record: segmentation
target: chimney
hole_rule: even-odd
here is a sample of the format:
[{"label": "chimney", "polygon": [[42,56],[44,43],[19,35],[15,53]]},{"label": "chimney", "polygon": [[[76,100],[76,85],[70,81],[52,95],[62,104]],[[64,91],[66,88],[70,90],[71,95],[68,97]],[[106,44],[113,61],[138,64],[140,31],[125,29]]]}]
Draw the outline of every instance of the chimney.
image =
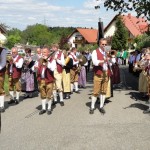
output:
[{"label": "chimney", "polygon": [[131,19],[131,13],[129,13],[128,16],[129,19]]}]

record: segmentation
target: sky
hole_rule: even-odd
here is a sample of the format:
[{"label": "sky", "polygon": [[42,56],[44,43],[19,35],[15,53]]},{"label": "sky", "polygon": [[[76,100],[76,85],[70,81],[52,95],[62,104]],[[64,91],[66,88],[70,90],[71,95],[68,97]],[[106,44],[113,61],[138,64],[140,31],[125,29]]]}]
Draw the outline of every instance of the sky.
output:
[{"label": "sky", "polygon": [[[100,17],[103,22],[105,27],[117,13],[112,11],[113,10],[107,11],[103,6],[103,4],[104,0],[52,0],[0,0],[0,23],[4,23],[11,28],[17,28],[21,30],[24,30],[28,25],[32,25],[37,23],[42,24],[53,27],[55,26],[68,27],[78,27],[97,28],[98,17],[99,19]],[[96,9],[93,7],[97,5],[100,5],[100,9]]]}]

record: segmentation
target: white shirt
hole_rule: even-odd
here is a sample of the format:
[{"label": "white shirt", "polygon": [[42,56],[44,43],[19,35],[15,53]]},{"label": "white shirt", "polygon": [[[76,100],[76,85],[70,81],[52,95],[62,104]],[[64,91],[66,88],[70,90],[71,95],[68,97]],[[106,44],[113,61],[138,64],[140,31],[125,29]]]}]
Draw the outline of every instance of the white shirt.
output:
[{"label": "white shirt", "polygon": [[59,55],[60,51],[57,51],[54,58],[56,58],[56,62],[61,65],[64,66],[65,64],[64,55],[65,54],[61,53],[61,58],[59,59],[57,59],[58,58],[58,53]]},{"label": "white shirt", "polygon": [[[15,63],[16,68],[22,68],[23,62],[24,62],[23,58],[21,58],[18,60],[19,61]],[[13,60],[16,61],[19,56],[18,54]]]},{"label": "white shirt", "polygon": [[[106,71],[108,70],[108,65],[106,61],[104,64],[103,61],[104,60],[98,60],[96,51],[95,49],[92,53],[92,61],[94,65],[95,66],[99,66],[99,62],[100,63],[103,63],[103,66],[103,70]],[[102,53],[103,57],[106,57],[106,52],[102,51],[99,47],[99,51]]]},{"label": "white shirt", "polygon": [[6,65],[6,51],[7,50],[3,49],[0,55],[0,70],[4,68]]},{"label": "white shirt", "polygon": [[72,52],[71,53],[69,56],[71,59],[72,57],[73,63],[73,65],[78,65],[79,61],[78,61],[74,61],[74,59],[78,60],[77,59],[76,55]]}]

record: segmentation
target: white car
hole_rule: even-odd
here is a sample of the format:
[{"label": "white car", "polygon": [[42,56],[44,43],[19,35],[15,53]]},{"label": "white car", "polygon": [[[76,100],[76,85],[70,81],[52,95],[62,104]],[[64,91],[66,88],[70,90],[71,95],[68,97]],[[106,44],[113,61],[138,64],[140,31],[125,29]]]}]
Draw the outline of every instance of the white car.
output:
[{"label": "white car", "polygon": [[18,54],[23,55],[25,54],[25,50],[23,49],[18,49]]}]

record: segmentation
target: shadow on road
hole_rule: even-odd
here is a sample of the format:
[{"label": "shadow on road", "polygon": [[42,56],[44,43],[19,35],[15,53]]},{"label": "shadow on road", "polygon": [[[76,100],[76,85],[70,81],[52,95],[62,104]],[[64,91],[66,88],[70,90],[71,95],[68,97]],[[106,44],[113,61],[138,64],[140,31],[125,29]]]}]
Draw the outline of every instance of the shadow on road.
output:
[{"label": "shadow on road", "polygon": [[143,104],[139,103],[135,103],[133,104],[132,104],[124,108],[124,109],[131,108],[137,108],[141,110],[147,110],[149,107]]}]

